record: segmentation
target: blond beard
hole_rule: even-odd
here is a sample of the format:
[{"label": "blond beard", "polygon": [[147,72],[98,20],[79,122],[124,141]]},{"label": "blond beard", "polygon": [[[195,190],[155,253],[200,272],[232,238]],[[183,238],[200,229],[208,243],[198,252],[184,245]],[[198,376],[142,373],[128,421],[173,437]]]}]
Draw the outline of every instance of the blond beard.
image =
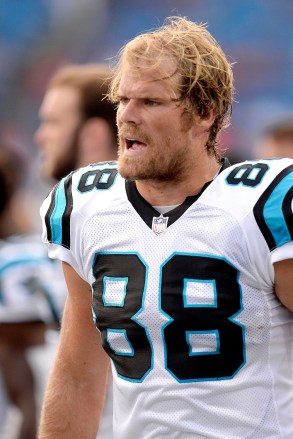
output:
[{"label": "blond beard", "polygon": [[[153,139],[136,126],[126,126],[124,125],[119,128],[118,139],[118,160],[119,172],[126,180],[148,180],[171,181],[182,181],[186,173],[186,169],[189,169],[191,165],[187,153],[188,149],[187,145],[175,150],[171,146],[174,139],[167,137],[161,146],[155,145]],[[123,142],[122,138],[126,135],[133,138],[137,138],[142,142],[148,145],[150,152],[147,157],[134,157],[132,158],[123,156]],[[189,129],[192,123],[192,116],[186,111],[182,111],[181,127],[180,132],[184,133]],[[154,154],[151,153],[155,150]]]},{"label": "blond beard", "polygon": [[[162,151],[172,151],[171,144],[171,139],[167,137],[164,147],[158,149],[159,153],[155,152],[147,157],[136,157],[130,158],[123,155],[121,146],[119,141],[118,156],[118,165],[121,176],[127,180],[136,180],[179,181],[177,182],[184,180],[186,168],[190,168],[190,162],[186,153],[187,148],[186,147],[176,151],[171,154],[162,153]],[[154,149],[151,142],[149,142],[147,148]]]}]

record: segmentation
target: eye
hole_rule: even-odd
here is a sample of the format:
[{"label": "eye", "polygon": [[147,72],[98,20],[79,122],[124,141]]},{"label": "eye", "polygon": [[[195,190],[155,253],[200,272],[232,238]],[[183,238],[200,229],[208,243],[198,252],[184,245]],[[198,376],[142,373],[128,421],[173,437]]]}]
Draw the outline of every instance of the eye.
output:
[{"label": "eye", "polygon": [[117,106],[122,105],[122,106],[126,105],[129,101],[129,99],[125,97],[121,97],[117,98],[116,102]]},{"label": "eye", "polygon": [[159,104],[159,102],[155,100],[149,99],[145,99],[144,102],[145,105],[148,106],[152,107],[154,106],[158,106]]}]

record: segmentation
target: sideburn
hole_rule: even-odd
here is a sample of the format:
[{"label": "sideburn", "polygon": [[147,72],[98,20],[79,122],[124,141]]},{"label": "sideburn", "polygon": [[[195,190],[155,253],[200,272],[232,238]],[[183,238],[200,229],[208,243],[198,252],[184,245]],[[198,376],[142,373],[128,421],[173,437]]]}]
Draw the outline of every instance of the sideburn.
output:
[{"label": "sideburn", "polygon": [[192,126],[194,122],[193,117],[193,115],[187,110],[189,109],[184,108],[181,117],[181,129],[183,132],[188,131]]},{"label": "sideburn", "polygon": [[72,136],[72,141],[67,156],[63,156],[63,160],[57,164],[54,174],[54,178],[59,181],[64,177],[77,168],[78,163],[79,159],[79,143],[80,135],[83,123],[84,122],[80,122],[76,128]]}]

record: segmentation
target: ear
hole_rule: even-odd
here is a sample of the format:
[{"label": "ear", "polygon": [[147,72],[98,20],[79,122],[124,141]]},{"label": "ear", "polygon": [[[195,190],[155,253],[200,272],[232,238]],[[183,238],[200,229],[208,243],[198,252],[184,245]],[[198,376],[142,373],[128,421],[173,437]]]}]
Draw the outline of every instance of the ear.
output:
[{"label": "ear", "polygon": [[111,140],[110,133],[110,129],[107,123],[104,119],[96,117],[98,118],[92,118],[86,121],[83,125],[80,131],[79,138],[79,161],[78,165],[81,166],[87,165],[90,163],[107,160],[114,159],[113,157],[108,157],[110,148],[109,148]]},{"label": "ear", "polygon": [[197,126],[198,127],[204,131],[208,131],[213,124],[217,115],[216,110],[213,109],[209,111],[209,113],[204,117],[202,117],[198,115],[195,116],[195,122]]},{"label": "ear", "polygon": [[106,121],[101,118],[91,118],[84,122],[80,132],[80,136],[79,140],[81,145],[81,149],[86,151],[87,150],[98,149],[99,145],[104,143],[107,137],[108,131],[108,127]]}]

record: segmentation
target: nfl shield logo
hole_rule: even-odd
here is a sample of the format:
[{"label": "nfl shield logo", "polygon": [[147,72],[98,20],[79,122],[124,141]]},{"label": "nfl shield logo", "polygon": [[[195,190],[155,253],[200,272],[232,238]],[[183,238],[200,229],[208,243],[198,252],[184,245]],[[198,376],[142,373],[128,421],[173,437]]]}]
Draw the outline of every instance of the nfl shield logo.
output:
[{"label": "nfl shield logo", "polygon": [[161,234],[163,232],[167,229],[167,225],[169,217],[164,217],[162,214],[158,217],[153,217],[152,226],[152,231],[157,234]]}]

